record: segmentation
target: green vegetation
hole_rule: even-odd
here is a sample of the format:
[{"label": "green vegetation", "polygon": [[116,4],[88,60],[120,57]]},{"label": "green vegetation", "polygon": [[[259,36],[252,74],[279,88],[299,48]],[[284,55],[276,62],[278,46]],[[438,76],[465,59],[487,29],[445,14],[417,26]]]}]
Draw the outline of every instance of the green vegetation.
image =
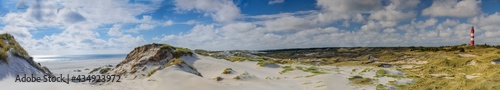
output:
[{"label": "green vegetation", "polygon": [[172,52],[173,58],[180,58],[180,57],[188,55],[191,56],[194,54],[190,49],[181,47],[176,47],[166,44],[160,44],[163,46],[160,46],[160,49],[165,50],[163,49],[174,51]]},{"label": "green vegetation", "polygon": [[254,75],[250,75],[248,72],[244,72],[244,73],[234,77],[233,79],[240,80],[242,80],[250,78],[254,78],[255,76]]},{"label": "green vegetation", "polygon": [[304,70],[305,69],[301,66],[296,66],[296,69],[300,70]]},{"label": "green vegetation", "polygon": [[231,69],[233,68],[227,68],[221,73],[224,74],[231,74],[233,70]]},{"label": "green vegetation", "polygon": [[112,69],[110,68],[104,68],[99,71],[101,73],[99,74],[104,74],[110,71]]},{"label": "green vegetation", "polygon": [[199,49],[195,49],[194,52],[200,55],[206,56],[210,56],[210,53],[213,53],[210,51]]},{"label": "green vegetation", "polygon": [[326,74],[326,72],[321,71],[320,68],[319,68],[315,66],[310,66],[310,67],[303,70],[305,72],[310,72],[314,74]]},{"label": "green vegetation", "polygon": [[379,83],[376,87],[376,90],[391,90],[386,88],[385,89],[384,85],[380,84]]},{"label": "green vegetation", "polygon": [[263,66],[271,64],[275,64],[271,61],[266,61],[268,60],[264,61],[260,61],[256,64],[262,67]]},{"label": "green vegetation", "polygon": [[13,36],[7,33],[3,34],[0,34],[0,46],[2,49],[0,51],[0,59],[5,61],[6,62],[7,62],[8,54],[7,56],[7,51],[12,48],[16,51],[13,52],[13,54],[19,56],[23,58],[28,59],[28,53],[18,44]]},{"label": "green vegetation", "polygon": [[89,72],[89,74],[100,70],[101,68],[100,66],[99,68],[95,68]]},{"label": "green vegetation", "polygon": [[365,85],[372,84],[372,82],[373,84],[372,79],[368,78],[364,78],[361,76],[353,76],[347,79],[350,80],[352,83],[353,84]]},{"label": "green vegetation", "polygon": [[239,62],[249,60],[251,60],[251,58],[238,56],[231,56],[227,58],[225,58],[225,59],[232,62]]},{"label": "green vegetation", "polygon": [[315,86],[315,88],[325,87],[327,85],[323,84],[321,85]]},{"label": "green vegetation", "polygon": [[359,74],[363,74],[363,73],[371,71],[373,68],[367,68],[363,69],[360,73],[359,71]]},{"label": "green vegetation", "polygon": [[376,71],[376,76],[381,76],[387,74],[387,73],[384,69],[380,69]]},{"label": "green vegetation", "polygon": [[169,60],[165,67],[168,67],[173,65],[177,65],[182,67],[182,65],[180,64],[185,63],[184,60],[183,60],[180,58],[174,58],[170,60]]},{"label": "green vegetation", "polygon": [[[477,44],[473,47],[471,47],[466,44],[461,44],[463,45],[432,47],[347,47],[343,48],[339,47],[317,48],[286,49],[276,50],[267,50],[259,51],[259,53],[249,53],[260,57],[264,57],[272,63],[282,64],[297,63],[303,63],[307,64],[313,61],[320,62],[320,65],[351,66],[377,66],[381,64],[391,64],[397,68],[403,65],[411,65],[415,67],[410,68],[400,69],[400,71],[404,73],[405,76],[401,76],[387,73],[386,71],[380,70],[376,71],[377,76],[382,77],[410,78],[416,81],[407,85],[393,85],[399,90],[427,90],[431,89],[460,90],[495,90],[500,89],[500,65],[491,64],[491,60],[494,60],[500,58],[500,45],[494,46]],[[287,72],[293,69],[313,72],[318,71],[322,71],[311,67],[300,67],[290,68],[286,67],[282,72]],[[477,77],[472,79],[465,78],[465,75],[470,75],[476,73],[481,74]],[[362,83],[372,80],[363,78],[364,79],[352,79]],[[371,69],[360,70],[355,70],[361,73],[370,71]],[[371,56],[378,59],[376,61],[372,61],[367,58]],[[445,74],[442,76],[433,76],[436,74]],[[270,63],[268,62],[262,62],[261,64]]]},{"label": "green vegetation", "polygon": [[241,80],[242,78],[240,76],[236,76],[232,79]]},{"label": "green vegetation", "polygon": [[105,67],[107,68],[97,67],[99,68],[95,68],[89,72],[89,74],[99,71],[99,74],[105,74],[111,70],[113,68],[109,68]]},{"label": "green vegetation", "polygon": [[290,66],[282,66],[283,70],[280,72],[278,73],[282,74],[287,72],[295,70]]},{"label": "green vegetation", "polygon": [[147,77],[149,77],[157,71],[159,69],[155,69],[151,71],[147,74]]},{"label": "green vegetation", "polygon": [[180,57],[188,55],[191,56],[193,55],[193,53],[190,49],[186,48],[179,47],[175,47],[175,50],[172,54],[174,58],[180,58]]}]

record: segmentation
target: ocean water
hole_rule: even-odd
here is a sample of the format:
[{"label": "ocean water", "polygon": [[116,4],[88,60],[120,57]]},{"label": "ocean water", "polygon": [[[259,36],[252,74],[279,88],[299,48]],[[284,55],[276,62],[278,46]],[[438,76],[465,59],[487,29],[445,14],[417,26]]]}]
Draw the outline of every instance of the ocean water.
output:
[{"label": "ocean water", "polygon": [[91,55],[32,55],[34,61],[39,62],[46,62],[63,61],[74,61],[91,60],[100,60],[117,59],[121,59],[121,60],[125,59],[125,58],[127,54],[93,54]]}]

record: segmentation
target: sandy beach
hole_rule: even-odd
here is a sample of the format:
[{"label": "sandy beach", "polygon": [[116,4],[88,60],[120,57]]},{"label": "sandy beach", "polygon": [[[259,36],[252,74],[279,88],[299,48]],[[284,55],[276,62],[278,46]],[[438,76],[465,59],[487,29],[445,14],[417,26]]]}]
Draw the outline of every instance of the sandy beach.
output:
[{"label": "sandy beach", "polygon": [[[289,64],[291,65],[281,65],[277,67],[268,66],[262,67],[258,66],[256,62],[249,61],[239,62],[232,62],[220,59],[216,59],[211,57],[197,55],[196,57],[182,57],[186,62],[193,65],[204,76],[201,77],[191,74],[174,67],[170,67],[158,71],[148,78],[131,80],[132,79],[125,79],[121,82],[105,83],[101,85],[94,85],[87,83],[26,83],[14,82],[13,78],[5,79],[0,82],[1,87],[8,87],[8,89],[15,89],[22,90],[44,88],[42,89],[63,90],[70,89],[85,90],[89,89],[104,90],[194,90],[198,89],[209,90],[253,90],[257,89],[262,90],[347,90],[358,90],[362,89],[369,90],[375,89],[375,85],[355,85],[350,82],[348,78],[355,75],[359,75],[365,77],[376,78],[374,84],[388,84],[389,81],[395,80],[402,83],[411,82],[411,80],[403,79],[398,79],[387,77],[376,77],[374,72],[380,68],[375,67],[359,66],[346,66],[342,67],[332,66],[318,66],[327,74],[321,74],[317,75],[299,70],[295,70],[280,74],[279,72],[283,70],[282,66],[301,67],[308,67],[312,65]],[[86,60],[76,61],[62,61],[42,62],[40,63],[51,69],[54,74],[87,75],[93,68],[109,65],[115,65],[121,60],[117,57],[112,59],[87,61]],[[232,78],[242,74],[247,72],[249,77],[238,80]],[[233,72],[230,74],[222,74],[223,70],[227,68],[232,68]],[[401,73],[388,68],[387,70],[393,73]],[[220,81],[214,80],[217,76],[224,79]],[[360,71],[368,68],[372,69],[368,71]],[[81,70],[79,72],[74,70]]]}]

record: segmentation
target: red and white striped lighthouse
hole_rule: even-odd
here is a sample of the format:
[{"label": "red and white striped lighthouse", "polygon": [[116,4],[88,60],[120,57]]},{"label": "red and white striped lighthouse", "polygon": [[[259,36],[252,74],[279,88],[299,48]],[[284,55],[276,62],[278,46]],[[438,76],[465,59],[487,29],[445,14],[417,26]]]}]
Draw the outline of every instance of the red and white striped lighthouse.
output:
[{"label": "red and white striped lighthouse", "polygon": [[470,46],[474,46],[474,27],[472,27],[470,31],[471,36],[470,37]]}]

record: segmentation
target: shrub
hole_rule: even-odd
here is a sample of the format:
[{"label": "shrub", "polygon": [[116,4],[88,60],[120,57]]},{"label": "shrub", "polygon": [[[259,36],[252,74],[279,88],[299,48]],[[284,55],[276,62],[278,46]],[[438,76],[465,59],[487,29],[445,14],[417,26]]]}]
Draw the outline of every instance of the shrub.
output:
[{"label": "shrub", "polygon": [[240,76],[236,76],[232,79],[240,80],[242,78]]},{"label": "shrub", "polygon": [[371,84],[373,83],[371,79],[369,78],[364,78],[361,76],[353,76],[347,79],[349,80],[354,84],[360,84],[364,85]]},{"label": "shrub", "polygon": [[218,77],[215,78],[216,81],[222,81],[224,78],[218,76]]},{"label": "shrub", "polygon": [[231,69],[233,68],[226,68],[223,72],[222,74],[231,74],[233,70]]},{"label": "shrub", "polygon": [[101,69],[99,72],[100,74],[104,74],[111,70],[111,68],[103,68],[105,69]]},{"label": "shrub", "polygon": [[261,66],[264,66],[268,64],[274,64],[272,62],[265,60],[267,61],[260,61],[256,64],[258,65]]},{"label": "shrub", "polygon": [[376,71],[376,76],[382,76],[388,73],[383,69],[380,69]]},{"label": "shrub", "polygon": [[247,72],[245,72],[242,74],[234,77],[233,79],[239,80],[243,80],[257,77],[253,75],[251,75]]},{"label": "shrub", "polygon": [[384,85],[380,84],[379,83],[376,87],[376,90],[390,90],[386,88],[385,89]]}]

